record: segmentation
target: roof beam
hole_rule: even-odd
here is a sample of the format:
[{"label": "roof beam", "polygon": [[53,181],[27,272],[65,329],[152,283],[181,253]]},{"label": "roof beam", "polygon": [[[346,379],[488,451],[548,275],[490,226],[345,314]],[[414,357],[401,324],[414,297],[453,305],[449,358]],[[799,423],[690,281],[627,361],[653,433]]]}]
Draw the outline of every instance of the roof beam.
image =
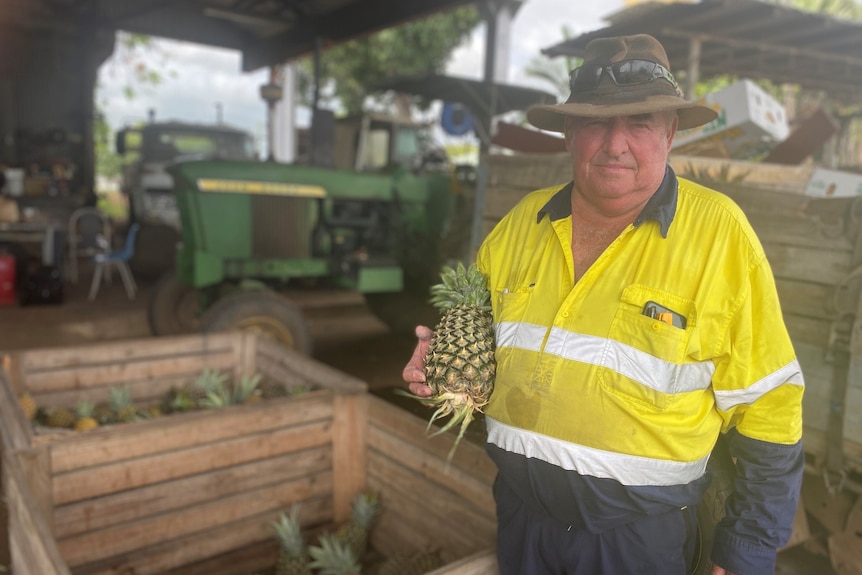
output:
[{"label": "roof beam", "polygon": [[352,3],[326,16],[327,26],[322,25],[322,20],[310,19],[303,21],[301,29],[293,28],[283,33],[260,42],[251,43],[243,50],[243,70],[249,71],[302,56],[313,51],[315,40],[320,37],[325,43],[334,44],[350,40],[360,36],[416,19],[441,11],[472,3],[472,0],[374,0],[370,1]]},{"label": "roof beam", "polygon": [[741,47],[787,55],[799,55],[811,57],[827,61],[846,63],[856,66],[862,66],[862,58],[849,55],[842,55],[813,50],[803,47],[794,47],[780,46],[758,41],[701,33],[686,33],[667,28],[662,30],[661,34],[669,37],[688,38],[696,36],[707,42],[713,42],[726,45],[732,48]]}]

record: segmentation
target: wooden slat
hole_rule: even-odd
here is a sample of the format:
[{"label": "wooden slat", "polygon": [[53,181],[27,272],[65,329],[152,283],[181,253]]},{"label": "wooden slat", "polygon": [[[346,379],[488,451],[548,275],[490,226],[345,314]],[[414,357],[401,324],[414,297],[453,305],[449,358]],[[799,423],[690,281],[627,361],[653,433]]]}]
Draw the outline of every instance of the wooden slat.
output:
[{"label": "wooden slat", "polygon": [[90,499],[57,507],[54,514],[56,537],[62,538],[89,531],[101,529],[151,516],[258,489],[278,483],[291,481],[305,475],[316,475],[332,469],[332,450],[327,446],[287,454],[174,480],[159,483],[133,490],[124,491],[94,500]]},{"label": "wooden slat", "polygon": [[[126,573],[137,575],[162,575],[165,571],[195,564],[202,559],[214,557],[222,553],[266,540],[273,536],[271,522],[276,519],[279,512],[287,510],[287,506],[283,509],[270,511],[211,529],[180,539],[166,540],[144,550],[127,554],[121,557],[76,567],[74,575],[116,575]],[[300,522],[303,527],[331,520],[331,500],[328,496],[293,500],[301,503]]]},{"label": "wooden slat", "polygon": [[[451,432],[430,438],[426,432],[426,421],[409,412],[378,397],[371,397],[369,405],[370,422],[372,426],[380,428],[384,433],[396,435],[441,459],[445,460],[453,444],[456,434]],[[496,474],[496,468],[482,448],[465,440],[461,442],[452,459],[450,468],[460,469],[476,476],[493,479]],[[380,446],[375,444],[376,435],[372,434],[369,438],[369,446],[380,450]]]},{"label": "wooden slat", "polygon": [[367,389],[367,383],[329,366],[315,361],[311,361],[305,356],[294,350],[281,346],[275,342],[262,337],[257,343],[258,358],[264,357],[276,361],[282,366],[290,370],[320,386],[330,389],[337,393],[364,393]]},{"label": "wooden slat", "polygon": [[825,345],[830,339],[832,321],[828,319],[817,319],[789,314],[785,314],[784,319],[786,327],[794,345],[802,344],[815,345]]},{"label": "wooden slat", "polygon": [[2,370],[0,370],[0,442],[2,442],[2,451],[12,451],[29,448],[33,436],[32,427],[20,407],[17,395],[13,390],[9,381]]},{"label": "wooden slat", "polygon": [[387,433],[378,427],[372,426],[370,433],[371,452],[397,461],[431,481],[450,489],[455,490],[452,495],[464,498],[466,506],[475,506],[493,515],[495,507],[491,487],[495,475],[484,474],[477,476],[462,468],[451,466],[447,468],[445,460],[438,455],[433,455],[409,441],[405,441],[397,436]]},{"label": "wooden slat", "polygon": [[25,376],[35,372],[51,370],[63,370],[88,365],[104,365],[118,362],[147,360],[158,361],[165,357],[171,357],[181,355],[204,355],[212,353],[218,354],[231,350],[236,340],[231,333],[215,333],[213,334],[199,334],[175,337],[152,338],[143,340],[132,340],[117,342],[103,342],[81,346],[42,349],[31,351],[18,352]]},{"label": "wooden slat", "polygon": [[336,479],[333,491],[333,510],[336,523],[347,521],[351,518],[351,503],[355,495],[364,489],[366,484],[367,470],[368,400],[367,394],[335,395],[334,400],[332,433],[333,469]]},{"label": "wooden slat", "polygon": [[279,554],[279,544],[273,539],[267,541],[252,543],[234,551],[219,554],[211,558],[178,568],[160,572],[160,575],[211,575],[215,573],[219,575],[242,575],[257,574],[261,572],[272,573],[272,568],[277,562]]},{"label": "wooden slat", "polygon": [[105,495],[221,468],[329,444],[330,439],[329,420],[252,435],[248,435],[187,449],[177,450],[101,466],[96,474],[91,468],[56,475],[54,481],[54,501],[59,505]]},{"label": "wooden slat", "polygon": [[52,469],[57,473],[172,451],[215,442],[246,434],[263,433],[275,428],[286,427],[332,418],[332,406],[329,392],[321,391],[293,397],[273,399],[255,404],[235,406],[219,411],[207,410],[172,415],[160,418],[124,424],[114,424],[82,434],[72,434],[61,439],[52,439]]},{"label": "wooden slat", "polygon": [[200,373],[205,370],[216,370],[232,372],[235,360],[232,350],[209,354],[174,356],[157,360],[146,359],[117,361],[104,365],[90,365],[73,368],[27,373],[26,384],[33,394],[37,394],[95,387],[121,385],[128,381],[155,380],[167,376],[182,374]]},{"label": "wooden slat", "polygon": [[4,451],[2,461],[4,494],[9,510],[10,532],[10,544],[12,556],[12,572],[16,575],[71,575],[67,565],[62,556],[44,516],[34,502],[35,496],[32,491],[18,455]]},{"label": "wooden slat", "polygon": [[[122,386],[128,386],[135,405],[158,404],[172,388],[180,388],[185,384],[194,380],[201,374],[198,370],[190,373],[160,377],[155,379],[135,380],[124,381]],[[72,407],[82,400],[90,401],[96,404],[109,401],[111,389],[118,386],[109,384],[96,387],[81,388],[47,393],[34,394],[34,398],[40,407]]]},{"label": "wooden slat", "polygon": [[457,561],[444,566],[425,575],[499,575],[499,569],[495,552],[491,550],[483,550]]},{"label": "wooden slat", "polygon": [[796,280],[828,285],[838,285],[851,271],[850,259],[845,252],[826,251],[804,247],[768,244],[763,247],[775,277]]},{"label": "wooden slat", "polygon": [[292,502],[313,497],[324,497],[332,491],[332,473],[328,471],[319,474],[306,476],[287,482],[197,505],[176,513],[166,513],[113,527],[106,530],[91,532],[57,540],[63,556],[71,567],[142,549],[167,541],[244,519],[249,516],[286,509]]},{"label": "wooden slat", "polygon": [[[494,543],[496,528],[496,519],[494,515],[465,505],[462,497],[453,497],[452,491],[373,451],[369,456],[369,484],[377,486],[380,491],[384,509],[381,515],[381,523],[387,514],[397,515],[442,548],[461,556]],[[421,492],[421,499],[415,496]]]}]

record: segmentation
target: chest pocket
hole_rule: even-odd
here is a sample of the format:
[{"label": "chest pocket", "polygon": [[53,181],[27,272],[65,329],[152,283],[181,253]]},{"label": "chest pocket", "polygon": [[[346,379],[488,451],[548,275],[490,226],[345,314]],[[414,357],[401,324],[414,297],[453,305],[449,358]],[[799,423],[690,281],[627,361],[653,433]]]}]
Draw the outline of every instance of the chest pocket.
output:
[{"label": "chest pocket", "polygon": [[[674,394],[680,391],[679,381],[683,371],[681,367],[687,355],[688,342],[697,325],[696,311],[694,302],[664,291],[633,283],[624,290],[611,324],[601,359],[602,367],[599,371],[599,381],[604,391],[632,406],[650,411],[663,410],[670,406],[674,399]],[[655,318],[645,314],[645,308],[651,301],[661,309],[669,310],[676,317]]]}]

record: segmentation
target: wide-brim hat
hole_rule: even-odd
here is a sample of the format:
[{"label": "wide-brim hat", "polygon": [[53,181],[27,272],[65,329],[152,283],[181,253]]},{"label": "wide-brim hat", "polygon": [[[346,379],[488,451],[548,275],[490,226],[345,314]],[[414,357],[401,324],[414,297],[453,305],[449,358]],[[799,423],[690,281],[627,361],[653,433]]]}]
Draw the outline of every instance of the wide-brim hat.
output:
[{"label": "wide-brim hat", "polygon": [[[572,73],[581,73],[598,81],[581,83],[571,82],[575,86],[566,102],[554,105],[536,105],[527,110],[527,120],[541,130],[564,132],[564,117],[608,117],[633,115],[677,110],[679,119],[678,129],[685,130],[708,123],[717,117],[717,112],[710,107],[685,100],[670,72],[669,63],[664,47],[652,36],[645,34],[594,39],[587,44],[582,66]],[[643,67],[643,61],[655,63],[664,68],[652,81],[627,83],[625,78],[615,80],[612,69],[620,69],[620,63],[625,61]]]}]

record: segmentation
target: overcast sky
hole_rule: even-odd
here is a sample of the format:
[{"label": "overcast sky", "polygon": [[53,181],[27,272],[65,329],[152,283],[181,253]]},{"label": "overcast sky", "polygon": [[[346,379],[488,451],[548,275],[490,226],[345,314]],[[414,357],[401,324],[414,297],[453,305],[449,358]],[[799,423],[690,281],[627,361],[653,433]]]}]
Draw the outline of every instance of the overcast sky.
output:
[{"label": "overcast sky", "polygon": [[[259,87],[269,79],[266,70],[242,74],[239,52],[174,41],[158,41],[158,51],[162,56],[153,56],[152,65],[163,72],[164,80],[158,87],[142,89],[131,101],[122,95],[123,86],[127,83],[123,66],[117,53],[101,67],[99,77],[99,98],[112,128],[146,119],[148,109],[153,108],[160,120],[174,119],[191,122],[210,123],[216,120],[218,103],[221,107],[223,122],[253,132],[261,142],[265,140],[266,106],[259,96]],[[622,0],[526,0],[513,21],[508,82],[531,86],[531,82],[523,73],[524,66],[544,48],[563,40],[562,27],[566,24],[577,34],[605,26],[604,18],[622,7]],[[484,28],[480,28],[466,44],[456,50],[446,72],[453,75],[480,78],[483,70],[484,48]],[[532,87],[548,89],[545,85]]]}]

